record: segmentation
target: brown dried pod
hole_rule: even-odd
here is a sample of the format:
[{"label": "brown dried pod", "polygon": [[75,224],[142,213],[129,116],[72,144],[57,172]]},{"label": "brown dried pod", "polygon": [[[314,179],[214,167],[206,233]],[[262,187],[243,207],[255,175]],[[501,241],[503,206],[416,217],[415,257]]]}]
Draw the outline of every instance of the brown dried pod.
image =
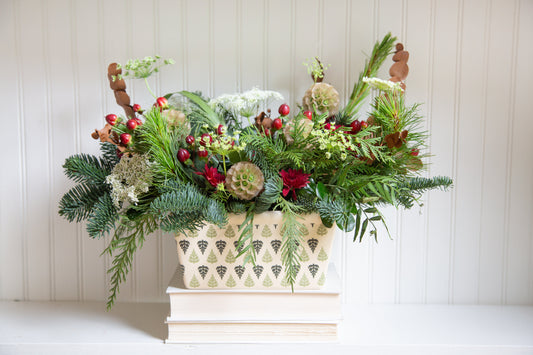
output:
[{"label": "brown dried pod", "polygon": [[266,112],[262,112],[256,117],[255,118],[255,123],[256,127],[260,130],[265,129],[271,129],[273,120],[264,113]]},{"label": "brown dried pod", "polygon": [[135,113],[130,103],[130,98],[126,92],[126,85],[124,80],[116,77],[122,73],[122,69],[118,68],[118,63],[111,63],[108,67],[108,78],[111,88],[114,92],[117,104],[123,108],[127,118],[135,118]]},{"label": "brown dried pod", "polygon": [[395,132],[385,136],[385,141],[389,149],[392,149],[393,147],[400,148],[407,138],[408,132],[409,131],[405,130],[401,132]]},{"label": "brown dried pod", "polygon": [[118,64],[116,63],[110,63],[108,67],[108,75],[112,76],[116,76],[122,73],[122,69],[118,68]]},{"label": "brown dried pod", "polygon": [[116,79],[113,81],[112,77],[110,80],[110,86],[113,91],[122,90],[120,91],[125,91],[126,87],[126,85],[124,79]]},{"label": "brown dried pod", "polygon": [[409,52],[404,50],[403,44],[397,42],[396,47],[396,51],[392,58],[394,62],[389,71],[391,77],[389,80],[393,82],[401,82],[401,86],[405,91],[405,85],[403,82],[406,78],[409,72],[409,68],[407,64],[409,57]]},{"label": "brown dried pod", "polygon": [[125,91],[115,91],[114,94],[115,94],[116,102],[119,106],[128,106],[130,103],[130,99],[128,95]]}]

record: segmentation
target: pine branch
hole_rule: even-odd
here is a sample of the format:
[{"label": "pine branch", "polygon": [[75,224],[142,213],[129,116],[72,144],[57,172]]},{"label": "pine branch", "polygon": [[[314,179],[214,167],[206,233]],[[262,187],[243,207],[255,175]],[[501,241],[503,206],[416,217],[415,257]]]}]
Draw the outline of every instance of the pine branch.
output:
[{"label": "pine branch", "polygon": [[381,42],[376,42],[370,57],[365,63],[364,70],[360,73],[358,81],[355,84],[348,102],[344,110],[344,114],[351,117],[355,116],[358,112],[363,101],[369,95],[369,88],[367,84],[362,81],[363,77],[374,77],[386,58],[391,54],[394,47],[394,42],[396,41],[396,37],[392,37],[391,33],[387,33]]},{"label": "pine branch", "polygon": [[138,128],[140,133],[136,146],[140,151],[148,153],[155,164],[154,169],[155,177],[160,181],[177,178],[183,181],[191,181],[192,179],[189,172],[184,169],[183,165],[177,159],[177,153],[180,148],[180,137],[187,133],[183,131],[183,127],[177,127],[169,128],[167,120],[156,107],[145,114],[146,121],[142,126]]}]

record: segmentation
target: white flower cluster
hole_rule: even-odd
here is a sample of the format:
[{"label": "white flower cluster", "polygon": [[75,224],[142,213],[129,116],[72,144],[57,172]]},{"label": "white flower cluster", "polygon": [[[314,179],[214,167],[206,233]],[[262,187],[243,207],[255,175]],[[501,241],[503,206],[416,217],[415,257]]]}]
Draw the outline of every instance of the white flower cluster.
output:
[{"label": "white flower cluster", "polygon": [[378,78],[372,77],[373,78],[368,77],[364,77],[363,82],[367,83],[371,88],[376,89],[383,91],[389,92],[394,91],[401,91],[403,90],[400,85],[402,84],[398,82],[393,82],[389,80],[383,80]]},{"label": "white flower cluster", "polygon": [[120,161],[113,169],[111,174],[107,176],[106,181],[112,188],[111,195],[113,202],[118,209],[122,202],[127,202],[135,204],[139,201],[137,196],[141,193],[146,193],[151,185],[152,177],[149,160],[146,155],[135,154],[130,157],[125,154]]},{"label": "white flower cluster", "polygon": [[275,91],[261,90],[257,88],[252,88],[254,89],[238,94],[225,94],[213,99],[208,103],[214,108],[219,105],[230,112],[236,117],[242,116],[247,118],[258,114],[260,109],[264,111],[272,101],[283,100],[283,96],[279,93]]}]

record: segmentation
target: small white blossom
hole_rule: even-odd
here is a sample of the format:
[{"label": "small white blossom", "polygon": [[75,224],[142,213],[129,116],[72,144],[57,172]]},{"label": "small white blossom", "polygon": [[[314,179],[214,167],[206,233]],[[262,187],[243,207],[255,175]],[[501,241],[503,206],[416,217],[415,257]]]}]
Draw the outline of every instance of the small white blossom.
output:
[{"label": "small white blossom", "polygon": [[378,78],[372,77],[373,78],[368,77],[364,77],[363,82],[367,83],[371,88],[379,90],[388,92],[393,91],[400,91],[404,90],[401,87],[399,82],[393,82],[389,80],[383,80]]}]

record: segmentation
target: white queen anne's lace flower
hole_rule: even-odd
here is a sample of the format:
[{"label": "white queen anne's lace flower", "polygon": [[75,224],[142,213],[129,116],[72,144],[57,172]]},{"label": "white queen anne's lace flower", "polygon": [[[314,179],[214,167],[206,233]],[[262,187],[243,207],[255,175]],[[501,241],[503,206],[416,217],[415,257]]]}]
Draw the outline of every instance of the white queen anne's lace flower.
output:
[{"label": "white queen anne's lace flower", "polygon": [[254,88],[250,90],[239,94],[225,94],[213,99],[208,103],[214,108],[220,106],[231,113],[236,117],[242,116],[245,117],[249,117],[257,115],[260,110],[265,110],[268,105],[274,101],[283,100],[283,96],[279,93],[275,91],[261,90],[257,88]]},{"label": "white queen anne's lace flower", "polygon": [[107,176],[106,181],[112,187],[111,194],[113,202],[118,209],[122,203],[127,202],[135,204],[139,202],[138,198],[139,194],[148,192],[149,187],[152,182],[152,175],[150,167],[150,163],[146,155],[135,154],[130,157],[126,155],[122,157],[120,161],[113,169],[111,174]]},{"label": "white queen anne's lace flower", "polygon": [[393,82],[389,80],[385,80],[373,77],[363,77],[363,82],[367,83],[371,88],[389,92],[392,91],[401,91],[403,90],[400,85],[402,84],[398,82]]}]

